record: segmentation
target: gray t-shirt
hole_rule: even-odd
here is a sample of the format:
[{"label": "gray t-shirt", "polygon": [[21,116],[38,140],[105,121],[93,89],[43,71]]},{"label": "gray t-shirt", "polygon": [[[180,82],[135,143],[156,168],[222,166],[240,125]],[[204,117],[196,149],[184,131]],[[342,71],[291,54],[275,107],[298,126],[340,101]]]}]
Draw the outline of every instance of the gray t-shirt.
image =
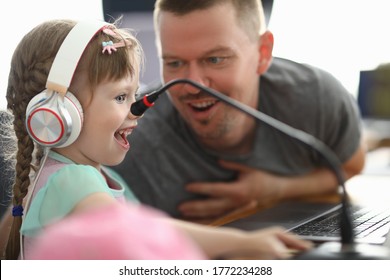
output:
[{"label": "gray t-shirt", "polygon": [[[252,153],[235,157],[210,152],[201,148],[182,119],[172,105],[166,94],[161,94],[153,108],[147,111],[138,126],[129,138],[131,149],[123,163],[113,169],[122,175],[141,202],[158,208],[175,217],[180,217],[176,207],[182,202],[200,197],[184,190],[187,183],[199,181],[207,182],[230,181],[235,179],[235,172],[221,168],[218,164],[218,159],[225,159],[243,163],[256,168],[282,175],[297,175],[306,173],[325,164],[321,156],[307,146],[258,121],[255,146]],[[261,86],[259,107],[260,111],[293,127],[309,133],[323,142],[344,162],[351,157],[360,144],[360,131],[359,112],[354,99],[338,81],[328,73],[313,67],[278,58],[274,58],[271,68],[260,79]]]}]

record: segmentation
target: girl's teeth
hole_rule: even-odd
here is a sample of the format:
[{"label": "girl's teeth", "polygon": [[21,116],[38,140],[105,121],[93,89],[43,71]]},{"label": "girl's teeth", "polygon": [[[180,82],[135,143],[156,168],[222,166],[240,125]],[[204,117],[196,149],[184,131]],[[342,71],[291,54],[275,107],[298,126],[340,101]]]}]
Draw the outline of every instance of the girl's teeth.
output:
[{"label": "girl's teeth", "polygon": [[124,136],[125,137],[126,137],[132,132],[130,130],[126,129],[121,129],[123,130],[119,130],[117,133]]}]

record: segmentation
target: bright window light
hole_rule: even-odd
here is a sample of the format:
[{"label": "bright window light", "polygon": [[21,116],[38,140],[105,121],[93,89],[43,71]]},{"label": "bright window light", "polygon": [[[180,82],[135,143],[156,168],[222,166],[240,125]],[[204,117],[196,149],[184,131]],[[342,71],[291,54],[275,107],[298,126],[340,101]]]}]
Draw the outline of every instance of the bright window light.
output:
[{"label": "bright window light", "polygon": [[6,92],[11,59],[14,51],[17,45],[24,35],[34,27],[42,22],[46,20],[63,18],[70,19],[103,19],[102,0],[68,0],[64,1],[52,0],[6,0],[0,2],[0,10],[2,11],[0,19],[0,26],[2,26],[2,38],[3,42],[0,45],[0,59],[1,63],[0,74],[0,109],[6,109]]},{"label": "bright window light", "polygon": [[390,2],[386,0],[293,0],[275,0],[269,25],[269,29],[274,33],[275,39],[274,55],[314,65],[327,70],[340,80],[343,84],[352,94],[356,95],[358,86],[360,70],[371,70],[383,63],[390,63],[390,38],[389,34],[390,20],[389,14]]}]

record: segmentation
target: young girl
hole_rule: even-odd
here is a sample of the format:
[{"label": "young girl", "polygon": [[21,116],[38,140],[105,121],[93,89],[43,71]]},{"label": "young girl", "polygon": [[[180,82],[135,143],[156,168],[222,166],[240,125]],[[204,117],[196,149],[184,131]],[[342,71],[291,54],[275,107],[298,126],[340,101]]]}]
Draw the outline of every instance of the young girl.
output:
[{"label": "young girl", "polygon": [[[103,208],[116,218],[120,215],[114,206],[127,200],[137,201],[120,177],[104,166],[118,165],[131,147],[126,137],[137,127],[137,117],[130,114],[130,106],[135,100],[135,94],[139,86],[139,75],[143,57],[141,47],[132,34],[109,23],[80,23],[67,20],[54,20],[42,23],[27,34],[19,44],[13,55],[7,92],[8,108],[14,115],[14,128],[18,145],[15,183],[13,189],[13,223],[7,246],[6,257],[10,259],[34,257],[33,251],[38,236],[45,236],[45,230],[71,218],[83,216]],[[183,247],[193,251],[192,258],[202,258],[201,254],[196,253],[196,248],[200,248],[207,258],[215,258],[239,251],[251,250],[260,253],[267,258],[287,258],[289,248],[301,250],[309,248],[310,244],[278,228],[257,231],[249,233],[233,229],[215,228],[166,218],[158,225],[183,237]],[[162,217],[160,214],[144,215],[141,210],[138,215],[154,223],[150,216]],[[129,232],[129,239],[134,237],[124,226],[122,234]],[[132,254],[129,258],[143,258],[142,255]],[[105,226],[105,222],[101,221],[101,231]],[[180,258],[185,255],[177,254],[174,258]],[[132,207],[119,211],[132,211]],[[165,254],[160,254],[155,258],[163,258]],[[98,229],[91,227],[91,234]],[[129,216],[129,223],[135,220]],[[61,252],[54,258],[61,258]],[[146,227],[139,231],[149,231]],[[197,244],[195,249],[190,242]],[[145,235],[145,244],[149,241]],[[79,255],[73,258],[83,258]]]}]

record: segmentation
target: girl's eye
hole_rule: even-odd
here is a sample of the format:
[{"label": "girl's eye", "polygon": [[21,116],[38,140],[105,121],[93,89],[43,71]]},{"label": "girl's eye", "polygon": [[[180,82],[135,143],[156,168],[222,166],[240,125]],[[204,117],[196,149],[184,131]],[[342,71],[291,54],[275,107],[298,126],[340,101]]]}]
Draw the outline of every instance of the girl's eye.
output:
[{"label": "girl's eye", "polygon": [[119,103],[120,104],[125,102],[126,100],[126,94],[123,94],[118,96],[114,99],[118,102],[116,103]]}]

